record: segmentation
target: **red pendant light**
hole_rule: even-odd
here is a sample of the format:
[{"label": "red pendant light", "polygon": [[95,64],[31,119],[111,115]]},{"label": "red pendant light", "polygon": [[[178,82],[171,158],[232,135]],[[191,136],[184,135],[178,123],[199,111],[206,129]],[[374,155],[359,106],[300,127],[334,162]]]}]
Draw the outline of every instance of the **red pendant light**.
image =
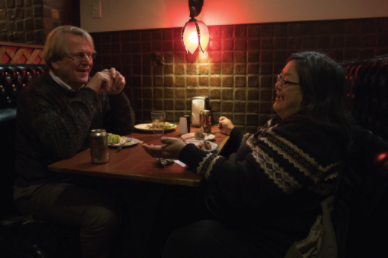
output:
[{"label": "red pendant light", "polygon": [[187,52],[194,54],[199,45],[202,52],[204,53],[206,49],[209,42],[209,32],[207,27],[205,23],[194,18],[196,16],[198,16],[201,11],[203,4],[203,0],[189,0],[189,4],[190,14],[191,19],[186,23],[182,30],[182,41],[184,45]]}]

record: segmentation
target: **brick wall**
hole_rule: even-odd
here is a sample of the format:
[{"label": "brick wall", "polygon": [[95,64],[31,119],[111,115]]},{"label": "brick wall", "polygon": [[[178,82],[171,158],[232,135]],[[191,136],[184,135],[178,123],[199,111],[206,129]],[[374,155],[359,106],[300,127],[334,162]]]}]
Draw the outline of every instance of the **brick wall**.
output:
[{"label": "brick wall", "polygon": [[[168,121],[178,122],[180,117],[191,112],[191,98],[195,96],[209,96],[214,123],[221,114],[233,119],[234,124],[249,131],[255,131],[273,115],[272,105],[274,96],[275,76],[282,70],[289,55],[295,51],[316,50],[327,53],[337,61],[388,54],[388,18],[370,19],[256,24],[228,26],[209,26],[211,38],[208,49],[205,53],[186,54],[181,41],[181,28],[92,33],[98,55],[94,63],[94,71],[115,66],[126,78],[127,85],[125,90],[135,110],[137,122],[149,122],[151,110],[166,110]],[[151,59],[154,52],[164,55],[164,65],[159,65]]]},{"label": "brick wall", "polygon": [[[60,25],[70,24],[79,25],[79,18],[78,19],[78,24],[74,23],[75,19],[72,18],[72,14],[75,17],[79,16],[79,4],[79,0],[0,0],[0,41],[9,42],[14,42],[34,44],[43,44],[48,33],[54,28]],[[73,6],[78,7],[78,10],[76,7],[72,12],[71,7]]]}]

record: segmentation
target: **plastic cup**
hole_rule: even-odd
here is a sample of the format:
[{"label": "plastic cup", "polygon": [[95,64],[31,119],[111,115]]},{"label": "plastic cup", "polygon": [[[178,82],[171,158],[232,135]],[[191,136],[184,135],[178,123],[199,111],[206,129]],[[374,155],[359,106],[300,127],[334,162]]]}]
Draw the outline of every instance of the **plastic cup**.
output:
[{"label": "plastic cup", "polygon": [[164,131],[165,119],[166,115],[165,111],[152,111],[151,114],[152,123],[153,133],[154,137],[161,137],[164,135]]},{"label": "plastic cup", "polygon": [[179,128],[179,134],[182,134],[180,135],[188,133],[187,124],[187,118],[185,117],[180,117]]}]

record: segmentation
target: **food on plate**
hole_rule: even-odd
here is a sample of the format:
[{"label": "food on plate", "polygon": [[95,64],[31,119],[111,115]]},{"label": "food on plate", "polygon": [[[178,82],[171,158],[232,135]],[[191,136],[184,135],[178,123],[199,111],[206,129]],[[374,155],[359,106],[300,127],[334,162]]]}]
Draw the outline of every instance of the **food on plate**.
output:
[{"label": "food on plate", "polygon": [[109,133],[108,136],[108,145],[113,143],[114,144],[119,144],[120,142],[120,135],[116,135],[116,134]]},{"label": "food on plate", "polygon": [[201,140],[205,139],[205,135],[202,126],[200,129],[195,132],[195,139],[200,140]]},{"label": "food on plate", "polygon": [[108,133],[108,141],[107,139],[108,144],[113,146],[115,145],[119,145],[124,143],[124,145],[129,145],[133,144],[133,141],[127,141],[128,137],[118,135],[110,133]]},{"label": "food on plate", "polygon": [[203,142],[198,144],[197,147],[202,150],[207,151],[211,150],[212,148],[212,146],[210,142],[206,141]]},{"label": "food on plate", "polygon": [[155,120],[152,124],[148,124],[144,127],[147,129],[150,129],[159,128],[163,126],[164,126],[164,129],[168,129],[173,128],[176,126],[176,123],[172,123],[166,122],[163,124],[163,122],[161,123],[157,120]]}]

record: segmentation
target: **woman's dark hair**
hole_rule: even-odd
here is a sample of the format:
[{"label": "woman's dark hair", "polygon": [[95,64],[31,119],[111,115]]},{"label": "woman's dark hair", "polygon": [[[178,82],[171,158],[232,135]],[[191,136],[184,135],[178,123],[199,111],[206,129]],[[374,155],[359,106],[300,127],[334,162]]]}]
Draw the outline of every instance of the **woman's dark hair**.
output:
[{"label": "woman's dark hair", "polygon": [[299,82],[303,97],[299,114],[304,115],[321,124],[329,127],[342,129],[344,134],[349,135],[352,127],[351,118],[347,109],[346,101],[345,78],[345,69],[340,65],[323,53],[313,52],[293,53],[287,61],[295,61],[299,77]]}]

